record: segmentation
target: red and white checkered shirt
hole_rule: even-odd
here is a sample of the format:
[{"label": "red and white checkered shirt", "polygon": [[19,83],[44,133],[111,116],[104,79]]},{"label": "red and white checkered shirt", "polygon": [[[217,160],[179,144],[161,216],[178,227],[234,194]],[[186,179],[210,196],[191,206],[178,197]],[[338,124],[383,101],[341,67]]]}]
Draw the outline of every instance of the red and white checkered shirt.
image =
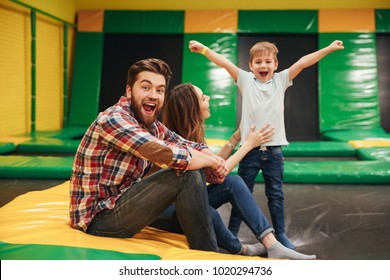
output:
[{"label": "red and white checkered shirt", "polygon": [[[163,168],[169,167],[177,169],[179,173],[187,169],[192,157],[188,147],[200,150],[207,148],[206,143],[194,143],[183,138],[166,128],[161,122],[157,121],[152,125],[151,129],[147,130],[139,124],[130,108],[130,101],[123,95],[118,103],[101,113],[88,129],[81,141],[75,156],[70,183],[70,218],[72,227],[85,231],[95,215],[100,211],[113,208],[117,199],[135,182],[139,182],[148,171],[153,163],[140,152],[141,145],[152,142],[162,149],[170,148],[172,158],[161,161],[154,159],[154,163]],[[163,162],[171,162],[164,165]],[[158,153],[158,147],[155,152]]]}]

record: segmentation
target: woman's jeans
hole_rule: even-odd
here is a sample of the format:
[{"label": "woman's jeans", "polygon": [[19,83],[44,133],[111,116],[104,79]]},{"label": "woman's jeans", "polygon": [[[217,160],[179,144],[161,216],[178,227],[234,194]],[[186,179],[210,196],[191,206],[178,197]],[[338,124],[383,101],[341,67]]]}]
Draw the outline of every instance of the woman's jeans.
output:
[{"label": "woman's jeans", "polygon": [[117,200],[113,209],[107,209],[100,212],[96,215],[86,231],[90,234],[111,237],[131,237],[156,220],[167,207],[174,203],[176,206],[177,219],[181,226],[191,249],[211,251],[217,252],[218,248],[211,218],[209,215],[209,208],[206,189],[203,178],[199,170],[195,171],[188,171],[177,177],[176,170],[169,169],[161,170],[133,185]]},{"label": "woman's jeans", "polygon": [[[242,179],[237,175],[228,175],[222,184],[214,184],[207,187],[210,205],[209,209],[217,239],[218,246],[233,254],[238,254],[241,250],[241,243],[239,239],[231,233],[223,221],[220,215],[216,209],[224,204],[229,202],[237,209],[242,219],[248,226],[254,234],[259,240],[269,233],[274,231],[273,230],[268,222]],[[159,228],[180,233],[180,228],[175,221],[175,209],[173,205],[168,208],[160,218],[150,225]]]},{"label": "woman's jeans", "polygon": [[[268,206],[275,234],[284,233],[285,231],[284,206],[283,180],[284,166],[284,158],[281,146],[270,146],[265,150],[261,150],[258,148],[253,149],[240,161],[238,171],[239,175],[244,181],[252,194],[256,179],[256,177],[261,169],[265,184],[265,194],[268,199]],[[238,210],[233,206],[231,217],[229,223],[229,229],[237,236],[241,222],[241,218]]]}]

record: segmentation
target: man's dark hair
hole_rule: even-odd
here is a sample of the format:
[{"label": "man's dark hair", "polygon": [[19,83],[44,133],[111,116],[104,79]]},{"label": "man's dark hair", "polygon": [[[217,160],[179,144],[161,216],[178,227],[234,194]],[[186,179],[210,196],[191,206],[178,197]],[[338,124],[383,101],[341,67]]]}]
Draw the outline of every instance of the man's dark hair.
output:
[{"label": "man's dark hair", "polygon": [[128,71],[127,78],[127,84],[132,88],[136,80],[139,73],[143,71],[147,71],[163,75],[165,78],[166,84],[166,88],[168,88],[172,73],[168,64],[162,60],[154,58],[150,58],[148,59],[144,59],[137,62],[132,65]]}]

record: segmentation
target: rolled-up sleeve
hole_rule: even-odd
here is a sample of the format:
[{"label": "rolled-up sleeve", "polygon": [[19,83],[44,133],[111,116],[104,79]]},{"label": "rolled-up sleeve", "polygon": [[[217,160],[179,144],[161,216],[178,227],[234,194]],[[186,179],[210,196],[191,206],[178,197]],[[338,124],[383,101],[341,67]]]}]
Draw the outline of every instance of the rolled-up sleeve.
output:
[{"label": "rolled-up sleeve", "polygon": [[167,129],[162,123],[156,122],[155,126],[149,131],[141,127],[137,121],[127,115],[118,113],[107,116],[108,119],[101,120],[101,128],[102,130],[100,134],[105,144],[112,145],[123,151],[152,162],[156,164],[162,168],[166,168],[170,167],[175,169],[186,170],[191,161],[192,157],[189,147],[199,149],[205,145],[188,141]]}]

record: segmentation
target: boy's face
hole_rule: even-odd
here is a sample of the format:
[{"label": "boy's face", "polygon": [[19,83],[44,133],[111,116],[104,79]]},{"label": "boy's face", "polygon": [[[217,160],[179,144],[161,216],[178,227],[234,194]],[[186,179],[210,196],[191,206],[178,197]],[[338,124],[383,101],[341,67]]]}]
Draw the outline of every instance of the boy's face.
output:
[{"label": "boy's face", "polygon": [[278,61],[277,60],[273,54],[269,53],[262,52],[254,56],[252,60],[249,64],[250,70],[252,71],[256,78],[262,82],[266,82],[270,80],[273,76],[275,71],[276,70],[278,65]]},{"label": "boy's face", "polygon": [[131,101],[131,107],[135,115],[135,117],[140,123],[145,125],[146,127],[150,127],[153,122],[155,122],[162,109],[165,97],[166,83],[164,76],[152,72],[144,71],[139,73],[136,81],[131,88],[128,84],[126,87],[126,95]]}]

